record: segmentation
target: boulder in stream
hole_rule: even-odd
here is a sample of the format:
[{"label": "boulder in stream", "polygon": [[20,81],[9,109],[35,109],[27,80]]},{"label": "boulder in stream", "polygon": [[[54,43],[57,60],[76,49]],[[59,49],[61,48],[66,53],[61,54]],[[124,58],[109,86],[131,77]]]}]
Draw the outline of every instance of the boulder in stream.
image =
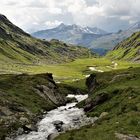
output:
[{"label": "boulder in stream", "polygon": [[56,120],[58,121],[54,121],[53,123],[58,132],[62,132],[63,130],[62,124],[63,125],[64,124],[63,121]]}]

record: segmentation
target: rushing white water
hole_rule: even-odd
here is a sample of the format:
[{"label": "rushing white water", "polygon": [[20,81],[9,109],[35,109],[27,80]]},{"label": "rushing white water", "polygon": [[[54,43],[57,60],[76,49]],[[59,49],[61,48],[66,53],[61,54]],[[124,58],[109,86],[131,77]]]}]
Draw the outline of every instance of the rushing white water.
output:
[{"label": "rushing white water", "polygon": [[[54,122],[62,121],[64,124],[62,125],[63,131],[68,130],[74,129],[90,123],[93,121],[91,118],[86,117],[84,112],[83,109],[78,109],[80,108],[75,107],[76,103],[70,103],[65,106],[58,107],[58,108],[48,112],[42,120],[37,124],[38,126],[38,131],[36,132],[32,132],[28,134],[24,135],[22,135],[16,138],[16,140],[47,140],[48,136],[51,134],[58,133],[58,132],[54,124]],[[71,98],[75,97],[77,100],[79,102],[87,98],[89,96],[87,95],[69,95],[66,97]]]},{"label": "rushing white water", "polygon": [[76,95],[70,94],[66,97],[71,98],[76,98],[78,102],[82,102],[81,101],[86,99],[87,97],[88,99],[88,95]]}]

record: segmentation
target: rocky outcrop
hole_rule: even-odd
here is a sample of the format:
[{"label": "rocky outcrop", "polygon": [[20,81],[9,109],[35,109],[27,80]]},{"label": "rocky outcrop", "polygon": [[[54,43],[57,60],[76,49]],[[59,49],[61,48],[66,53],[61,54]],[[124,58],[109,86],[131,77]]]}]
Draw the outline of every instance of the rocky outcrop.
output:
[{"label": "rocky outcrop", "polygon": [[40,96],[45,99],[48,99],[56,105],[60,105],[62,103],[63,105],[66,101],[65,100],[60,93],[60,92],[54,80],[53,79],[52,75],[51,73],[47,73],[48,79],[49,81],[48,85],[39,85],[39,84],[34,88],[36,89],[34,89],[36,93]]},{"label": "rocky outcrop", "polygon": [[53,123],[55,127],[58,132],[62,132],[63,130],[62,124],[63,125],[64,124],[63,121],[61,121],[57,120],[59,121],[54,121]]},{"label": "rocky outcrop", "polygon": [[95,108],[97,105],[101,104],[107,100],[108,98],[108,94],[106,93],[102,93],[98,95],[94,98],[96,99],[92,99],[88,101],[87,102],[84,108],[84,111],[88,112]]},{"label": "rocky outcrop", "polygon": [[95,74],[91,74],[86,80],[86,85],[88,89],[89,93],[90,93],[95,90],[95,89],[98,85],[96,78],[96,75]]}]

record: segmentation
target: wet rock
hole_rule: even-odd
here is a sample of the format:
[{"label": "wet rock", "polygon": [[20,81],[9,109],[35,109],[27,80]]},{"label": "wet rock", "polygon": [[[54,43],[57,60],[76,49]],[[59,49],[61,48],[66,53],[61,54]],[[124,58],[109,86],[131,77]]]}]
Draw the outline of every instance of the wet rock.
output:
[{"label": "wet rock", "polygon": [[58,131],[58,132],[62,132],[63,130],[62,125],[64,124],[63,121],[61,121],[57,120],[59,121],[54,121],[53,123],[55,127]]},{"label": "wet rock", "polygon": [[50,134],[47,138],[47,140],[52,140],[58,136],[60,134],[58,133],[52,133],[54,134]]},{"label": "wet rock", "polygon": [[24,133],[27,134],[32,131],[31,129],[25,126],[23,126]]},{"label": "wet rock", "polygon": [[58,124],[63,125],[63,121],[62,121],[56,120],[58,121],[54,121],[53,124],[56,125],[60,125]]},{"label": "wet rock", "polygon": [[70,107],[67,109],[72,109],[74,107]]}]

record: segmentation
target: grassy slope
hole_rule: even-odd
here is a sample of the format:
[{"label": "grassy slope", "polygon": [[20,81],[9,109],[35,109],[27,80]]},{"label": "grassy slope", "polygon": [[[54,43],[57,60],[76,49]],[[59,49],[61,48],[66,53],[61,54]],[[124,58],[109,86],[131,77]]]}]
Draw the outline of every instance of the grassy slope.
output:
[{"label": "grassy slope", "polygon": [[[94,99],[97,95],[104,92],[105,93],[109,95],[109,99],[105,102],[101,104],[96,106],[96,108],[86,114],[89,116],[93,116],[92,117],[96,116],[99,117],[102,112],[108,112],[109,114],[101,119],[98,120],[94,126],[86,126],[78,130],[76,130],[70,131],[64,134],[62,134],[55,140],[109,140],[109,139],[113,140],[117,140],[115,137],[115,132],[119,132],[125,134],[130,134],[138,136],[140,136],[140,123],[139,125],[140,119],[140,102],[139,104],[140,98],[140,91],[139,87],[140,79],[140,68],[129,68],[131,69],[122,70],[118,70],[110,72],[101,73],[97,73],[97,80],[99,83],[100,87],[96,89],[96,91],[89,96],[90,99]],[[116,78],[113,82],[111,82],[113,78],[117,75],[122,75],[124,74],[128,74],[128,76],[124,76]],[[78,106],[82,107],[87,103],[83,102]],[[81,81],[79,82],[83,84],[84,84],[85,80]]]},{"label": "grassy slope", "polygon": [[[24,74],[20,75],[7,74],[5,75],[0,75],[0,139],[4,139],[4,138],[7,134],[16,130],[20,127],[21,127],[27,124],[32,124],[37,118],[37,116],[45,111],[48,111],[55,108],[60,105],[65,104],[65,97],[68,93],[72,93],[75,89],[70,87],[63,84],[58,86],[55,86],[51,81],[47,74],[29,75]],[[37,88],[35,88],[39,85],[43,85],[47,87],[48,89],[47,93],[49,92],[53,95],[57,96],[58,103],[57,104],[48,98],[48,96],[43,97],[36,92]],[[23,125],[20,121],[21,116],[22,117],[27,118],[29,122],[25,122]],[[41,95],[45,95],[43,91],[42,91]],[[52,90],[54,94],[55,93],[54,95],[52,94]]]},{"label": "grassy slope", "polygon": [[136,32],[138,33],[134,33],[132,36],[118,44],[114,49],[114,50],[109,52],[107,55],[107,57],[114,59],[118,59],[127,60],[139,61],[140,59],[140,52],[139,54],[140,46],[140,32]]},{"label": "grassy slope", "polygon": [[58,63],[67,62],[72,60],[76,58],[87,57],[90,53],[88,49],[78,46],[68,45],[62,42],[57,40],[53,40],[49,42],[37,39],[32,37],[16,26],[9,21],[5,16],[1,15],[0,16],[0,67],[7,63],[7,65],[12,64],[18,63],[27,64],[35,64],[54,63]]}]

